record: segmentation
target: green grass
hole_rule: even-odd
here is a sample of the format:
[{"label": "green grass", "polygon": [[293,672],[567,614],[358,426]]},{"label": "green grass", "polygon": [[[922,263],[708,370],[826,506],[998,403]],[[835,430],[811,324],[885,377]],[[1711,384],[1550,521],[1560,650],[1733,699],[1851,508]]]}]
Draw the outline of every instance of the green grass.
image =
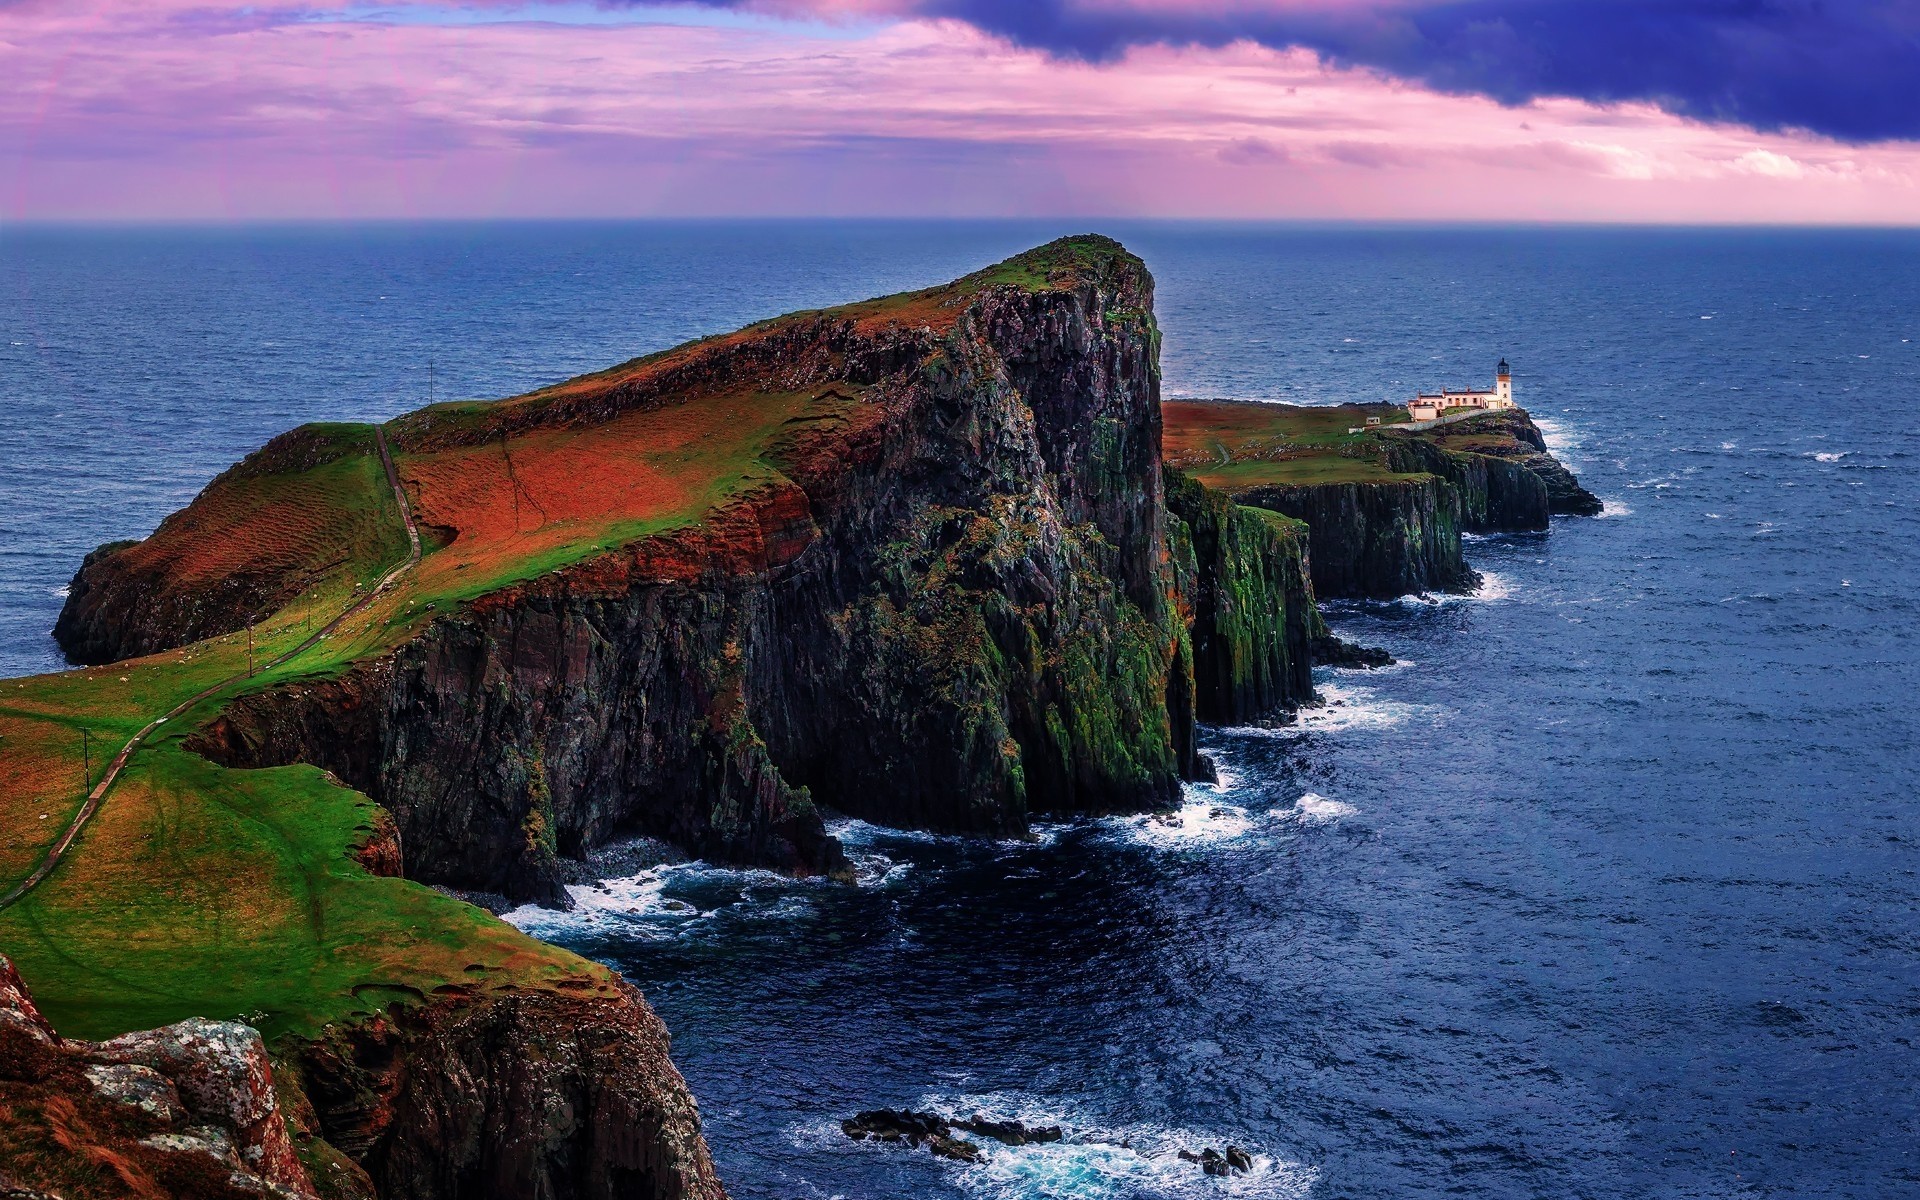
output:
[{"label": "green grass", "polygon": [[[352,857],[376,816],[372,802],[309,765],[246,771],[227,769],[185,749],[184,740],[239,695],[335,676],[412,638],[429,622],[476,598],[676,530],[695,528],[753,489],[789,485],[788,472],[831,466],[832,432],[864,418],[857,390],[709,395],[586,428],[515,430],[503,451],[490,437],[504,412],[594,387],[611,388],[700,347],[751,336],[752,331],[662,352],[512,401],[444,403],[392,423],[396,443],[430,429],[421,449],[396,455],[424,523],[439,524],[426,476],[444,467],[448,507],[467,502],[464,470],[487,485],[488,455],[511,455],[516,473],[548,454],[555,494],[586,479],[616,486],[655,475],[673,484],[643,503],[580,504],[552,521],[429,537],[422,562],[401,584],[289,663],[264,667],[346,607],[405,555],[405,536],[367,425],[305,426],[222,477],[188,510],[135,550],[219,570],[271,561],[299,584],[297,596],[251,630],[257,670],[164,725],[139,751],[58,871],[0,916],[0,943],[22,970],[43,1010],[67,1034],[94,1039],[198,1015],[252,1019],[269,1034],[316,1035],[325,1025],[458,988],[612,986],[606,970],[527,937],[479,910],[409,881],[372,877]],[[95,734],[94,774],[149,719],[248,667],[246,630],[136,660],[0,684],[0,888],[29,873],[81,800],[80,729]],[[945,319],[986,286],[1063,287],[1123,250],[1102,238],[1058,242],[946,286],[832,310],[832,316],[906,324]]]},{"label": "green grass", "polygon": [[1208,486],[1239,495],[1262,487],[1405,481],[1416,477],[1394,472],[1386,466],[1380,438],[1366,420],[1379,417],[1384,428],[1407,421],[1404,408],[1388,405],[1304,406],[1224,401],[1170,401],[1164,405],[1164,443],[1168,461]]}]

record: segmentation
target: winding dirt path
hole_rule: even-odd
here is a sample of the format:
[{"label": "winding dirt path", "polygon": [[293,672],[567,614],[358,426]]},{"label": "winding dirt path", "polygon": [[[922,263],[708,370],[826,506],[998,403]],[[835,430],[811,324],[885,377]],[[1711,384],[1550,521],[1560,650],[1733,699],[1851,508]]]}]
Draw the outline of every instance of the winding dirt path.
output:
[{"label": "winding dirt path", "polygon": [[0,897],[1,911],[25,896],[57,868],[136,751],[161,726],[229,686],[263,670],[271,670],[292,660],[332,633],[346,621],[366,609],[420,561],[422,550],[418,527],[398,476],[382,426],[375,424],[374,429],[379,457],[403,520],[409,543],[408,558],[387,572],[372,590],[293,648],[266,663],[254,672],[239,672],[205,688],[145,725],[122,746],[69,824],[33,873]]}]

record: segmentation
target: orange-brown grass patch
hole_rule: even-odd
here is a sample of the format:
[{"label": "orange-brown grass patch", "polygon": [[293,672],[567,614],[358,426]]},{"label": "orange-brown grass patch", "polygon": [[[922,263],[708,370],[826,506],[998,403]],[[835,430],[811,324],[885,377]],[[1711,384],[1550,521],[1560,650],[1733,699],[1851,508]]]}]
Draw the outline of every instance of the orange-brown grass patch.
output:
[{"label": "orange-brown grass patch", "polygon": [[[242,577],[283,581],[290,588],[352,564],[374,564],[393,558],[397,522],[369,426],[310,426],[293,432],[211,483],[192,505],[169,517],[152,536],[115,554],[120,568],[165,578],[169,586],[194,589]],[[306,453],[288,453],[289,441]]]},{"label": "orange-brown grass patch", "polygon": [[1236,494],[1264,486],[1387,481],[1404,478],[1384,466],[1382,447],[1365,422],[1370,417],[1383,418],[1383,424],[1406,420],[1404,410],[1392,405],[1300,406],[1257,402],[1176,400],[1163,403],[1163,450],[1167,462],[1184,470],[1204,484]]},{"label": "orange-brown grass patch", "polygon": [[840,388],[814,388],[788,393],[743,393],[699,399],[627,414],[589,429],[541,429],[476,445],[402,456],[399,466],[422,522],[452,531],[451,542],[425,559],[409,592],[419,598],[470,598],[488,590],[697,520],[746,490],[784,481],[775,454],[790,425],[811,423],[853,403]]}]

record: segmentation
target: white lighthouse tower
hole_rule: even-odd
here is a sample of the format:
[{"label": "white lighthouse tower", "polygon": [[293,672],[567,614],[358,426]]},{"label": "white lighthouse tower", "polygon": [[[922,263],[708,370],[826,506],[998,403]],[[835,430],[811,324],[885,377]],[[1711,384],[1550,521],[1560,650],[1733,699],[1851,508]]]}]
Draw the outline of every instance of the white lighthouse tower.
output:
[{"label": "white lighthouse tower", "polygon": [[1503,409],[1514,407],[1510,369],[1509,365],[1503,357],[1496,366],[1496,402],[1492,407]]}]

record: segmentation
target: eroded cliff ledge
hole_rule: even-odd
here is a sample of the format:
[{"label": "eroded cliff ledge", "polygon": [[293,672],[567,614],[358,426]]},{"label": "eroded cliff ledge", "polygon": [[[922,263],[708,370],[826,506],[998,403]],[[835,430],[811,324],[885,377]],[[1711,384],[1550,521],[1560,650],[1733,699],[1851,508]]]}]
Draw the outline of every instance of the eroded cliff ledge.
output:
[{"label": "eroded cliff ledge", "polygon": [[1239,503],[1292,516],[1307,525],[1313,588],[1320,597],[1385,599],[1412,593],[1469,590],[1479,581],[1462,554],[1461,533],[1544,531],[1552,513],[1593,515],[1601,506],[1545,448],[1544,439],[1523,410],[1492,413],[1425,431],[1399,429],[1405,410],[1389,405],[1296,406],[1236,401],[1174,401],[1166,406],[1168,460]]}]

